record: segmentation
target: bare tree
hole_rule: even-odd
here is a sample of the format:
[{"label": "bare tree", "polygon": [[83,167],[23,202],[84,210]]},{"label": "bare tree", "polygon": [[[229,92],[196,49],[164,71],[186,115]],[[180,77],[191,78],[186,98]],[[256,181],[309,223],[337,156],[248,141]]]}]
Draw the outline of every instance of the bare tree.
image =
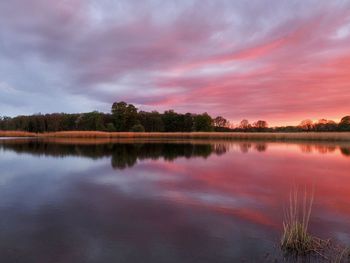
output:
[{"label": "bare tree", "polygon": [[229,121],[221,116],[217,116],[213,121],[214,121],[214,126],[217,127],[222,127],[222,128],[230,126],[229,125]]},{"label": "bare tree", "polygon": [[314,126],[314,124],[312,120],[308,119],[304,120],[299,124],[299,127],[305,131],[309,131],[313,130]]},{"label": "bare tree", "polygon": [[268,125],[266,121],[262,120],[259,120],[253,124],[254,127],[260,129],[264,129],[268,127]]},{"label": "bare tree", "polygon": [[239,127],[240,128],[246,130],[250,128],[251,128],[251,126],[248,120],[245,119],[241,121]]}]

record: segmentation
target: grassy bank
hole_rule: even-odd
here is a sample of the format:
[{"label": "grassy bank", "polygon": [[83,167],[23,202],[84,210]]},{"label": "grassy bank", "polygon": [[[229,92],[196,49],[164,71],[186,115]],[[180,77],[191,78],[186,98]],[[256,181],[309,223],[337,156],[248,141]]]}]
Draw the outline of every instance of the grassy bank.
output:
[{"label": "grassy bank", "polygon": [[37,135],[38,134],[28,132],[20,131],[0,131],[0,137],[36,137]]},{"label": "grassy bank", "polygon": [[288,140],[297,141],[350,141],[350,132],[339,132],[317,133],[313,132],[307,133],[233,133],[207,132],[179,133],[144,133],[122,132],[115,132],[111,133],[107,132],[91,131],[70,131],[46,133],[32,133],[17,131],[0,131],[0,137],[41,137],[70,138],[151,138],[156,139],[160,138],[169,139],[214,139],[237,140],[256,140],[279,141],[290,141]]}]

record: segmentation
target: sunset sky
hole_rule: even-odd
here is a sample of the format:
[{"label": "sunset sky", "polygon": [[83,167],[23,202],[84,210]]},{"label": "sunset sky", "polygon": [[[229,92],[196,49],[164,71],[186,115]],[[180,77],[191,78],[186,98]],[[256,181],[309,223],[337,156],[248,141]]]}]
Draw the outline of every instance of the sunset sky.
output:
[{"label": "sunset sky", "polygon": [[338,120],[342,117],[350,114],[350,0],[210,0],[56,0],[0,0],[0,116],[37,113],[66,112],[109,111],[113,102],[122,100],[136,105],[139,109],[164,111],[169,108],[181,112],[208,112],[211,116],[222,115],[236,123],[245,117],[252,122],[258,119],[267,120],[270,125],[298,124],[300,120],[308,118],[315,120],[322,118]]}]

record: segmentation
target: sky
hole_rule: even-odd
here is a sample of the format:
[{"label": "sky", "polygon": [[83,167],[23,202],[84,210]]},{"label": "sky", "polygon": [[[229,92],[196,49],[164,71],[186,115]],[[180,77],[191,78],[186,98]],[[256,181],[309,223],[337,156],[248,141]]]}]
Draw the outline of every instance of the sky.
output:
[{"label": "sky", "polygon": [[298,124],[301,120],[326,118],[338,121],[342,117],[350,114],[350,0],[194,0],[55,0],[0,0],[0,116],[13,116],[21,114],[68,112],[109,111],[113,102],[122,100],[135,105],[141,110],[157,110],[161,112],[170,108],[180,112],[208,113],[213,116],[221,115],[236,123],[243,119],[254,121],[260,119],[267,120],[270,125]]}]

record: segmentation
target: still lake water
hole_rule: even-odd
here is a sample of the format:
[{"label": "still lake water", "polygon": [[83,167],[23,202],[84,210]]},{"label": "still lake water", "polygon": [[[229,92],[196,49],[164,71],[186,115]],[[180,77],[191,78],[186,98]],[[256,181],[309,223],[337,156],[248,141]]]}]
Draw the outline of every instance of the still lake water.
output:
[{"label": "still lake water", "polygon": [[38,263],[153,262],[190,262],[282,262],[283,258],[278,248],[284,213],[291,189],[300,187],[315,188],[314,202],[309,231],[320,237],[329,238],[342,245],[350,245],[350,145],[300,143],[199,141],[169,141],[165,142],[127,141],[112,142],[104,140],[65,140],[43,141],[28,139],[7,139],[0,142],[0,263]]}]

